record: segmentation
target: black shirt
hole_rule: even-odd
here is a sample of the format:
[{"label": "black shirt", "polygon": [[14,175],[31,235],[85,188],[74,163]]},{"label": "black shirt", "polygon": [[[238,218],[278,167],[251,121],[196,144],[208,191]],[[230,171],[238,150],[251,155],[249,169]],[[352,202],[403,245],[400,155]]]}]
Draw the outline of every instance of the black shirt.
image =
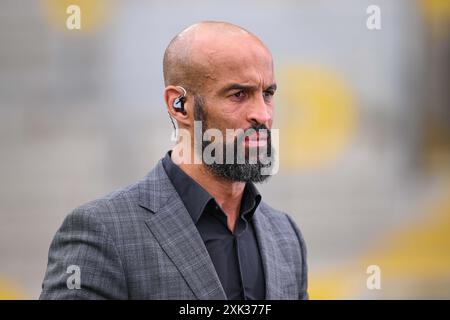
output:
[{"label": "black shirt", "polygon": [[171,160],[169,151],[162,161],[163,167],[192,218],[203,240],[228,299],[234,300],[239,299],[261,300],[265,298],[265,281],[262,263],[252,218],[261,200],[261,196],[254,185],[250,183],[246,184],[241,202],[239,217],[236,222],[236,227],[233,233],[228,229],[227,218],[213,197],[183,171]]}]

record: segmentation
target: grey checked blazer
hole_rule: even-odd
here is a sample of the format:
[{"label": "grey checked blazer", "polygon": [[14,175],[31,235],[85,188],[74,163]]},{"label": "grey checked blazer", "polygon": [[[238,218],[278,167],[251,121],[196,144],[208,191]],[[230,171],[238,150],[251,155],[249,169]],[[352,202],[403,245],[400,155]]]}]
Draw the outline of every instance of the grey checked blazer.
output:
[{"label": "grey checked blazer", "polygon": [[[55,236],[49,249],[48,264],[39,299],[227,299],[206,248],[190,216],[159,161],[156,167],[143,179],[132,185],[114,192],[103,198],[80,206],[67,216]],[[290,217],[284,213],[273,209],[262,201],[255,212],[253,219],[263,262],[266,284],[266,299],[307,299],[307,279],[306,248],[300,231]],[[67,279],[73,275],[66,270],[72,265],[79,266],[81,289],[69,288]]]}]

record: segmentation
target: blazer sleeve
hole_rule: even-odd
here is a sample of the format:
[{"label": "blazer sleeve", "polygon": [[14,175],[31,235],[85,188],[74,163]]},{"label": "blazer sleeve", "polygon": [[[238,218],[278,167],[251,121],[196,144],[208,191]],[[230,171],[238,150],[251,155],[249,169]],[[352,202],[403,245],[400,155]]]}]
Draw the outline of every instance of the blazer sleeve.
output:
[{"label": "blazer sleeve", "polygon": [[42,286],[42,292],[39,299],[127,299],[127,290],[123,267],[112,239],[105,226],[92,212],[96,208],[78,208],[66,217],[62,225],[56,234],[49,249],[47,270]]},{"label": "blazer sleeve", "polygon": [[297,236],[300,248],[301,254],[301,271],[300,280],[299,287],[300,285],[299,295],[298,299],[304,300],[309,300],[308,287],[308,277],[307,256],[307,252],[306,245],[300,230],[296,224],[288,214],[286,214],[289,221]]}]

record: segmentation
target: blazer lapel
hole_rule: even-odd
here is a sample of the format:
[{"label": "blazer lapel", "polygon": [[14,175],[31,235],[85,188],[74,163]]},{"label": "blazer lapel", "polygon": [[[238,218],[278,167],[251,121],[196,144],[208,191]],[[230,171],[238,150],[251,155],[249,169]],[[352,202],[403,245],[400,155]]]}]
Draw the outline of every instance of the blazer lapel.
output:
[{"label": "blazer lapel", "polygon": [[151,172],[142,186],[140,192],[140,205],[153,212],[145,222],[163,249],[176,266],[195,295],[199,299],[214,299],[219,300],[226,299],[226,296],[208,252],[199,233],[193,222],[182,201],[173,187],[162,166],[160,161],[156,168]]},{"label": "blazer lapel", "polygon": [[283,299],[282,277],[282,273],[279,269],[277,264],[281,259],[280,253],[275,241],[271,235],[273,234],[270,222],[262,210],[259,206],[253,217],[253,218],[260,251],[265,275],[266,285],[266,300],[272,300]]}]

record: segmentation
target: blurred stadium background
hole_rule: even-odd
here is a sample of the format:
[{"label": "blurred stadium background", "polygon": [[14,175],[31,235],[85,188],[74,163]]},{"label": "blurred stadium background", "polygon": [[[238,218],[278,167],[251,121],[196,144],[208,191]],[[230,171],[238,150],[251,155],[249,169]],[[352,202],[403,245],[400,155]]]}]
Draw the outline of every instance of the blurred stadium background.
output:
[{"label": "blurred stadium background", "polygon": [[[291,213],[302,229],[308,245],[310,276],[310,295],[312,299],[381,299],[450,298],[450,100],[449,89],[450,67],[450,1],[442,0],[242,1],[217,1],[195,0],[186,2],[123,0],[1,0],[0,8],[0,299],[34,299],[38,297],[46,266],[50,241],[66,214],[79,205],[137,180],[146,174],[170,147],[171,125],[163,104],[162,57],[165,47],[173,36],[188,25],[201,20],[224,20],[240,25],[259,35],[273,52],[279,87],[275,127],[280,129],[280,173],[259,188],[268,202]],[[81,7],[81,31],[70,31],[65,28],[66,8],[71,3]],[[373,3],[381,8],[381,30],[368,31],[366,8]],[[369,290],[366,286],[368,265],[378,265],[381,270],[381,290]]]}]

